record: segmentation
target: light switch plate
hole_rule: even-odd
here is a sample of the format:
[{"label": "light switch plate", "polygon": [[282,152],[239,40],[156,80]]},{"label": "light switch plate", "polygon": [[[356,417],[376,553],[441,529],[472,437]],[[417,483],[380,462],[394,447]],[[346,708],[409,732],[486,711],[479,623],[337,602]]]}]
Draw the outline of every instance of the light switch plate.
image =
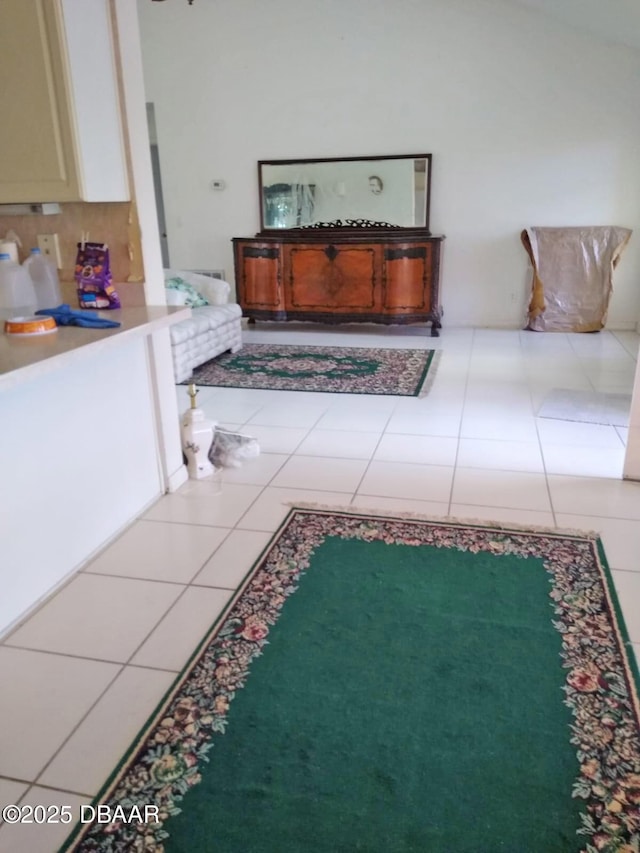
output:
[{"label": "light switch plate", "polygon": [[49,234],[37,235],[38,246],[44,256],[45,255],[55,262],[57,269],[62,269],[62,262],[61,258],[58,234]]}]

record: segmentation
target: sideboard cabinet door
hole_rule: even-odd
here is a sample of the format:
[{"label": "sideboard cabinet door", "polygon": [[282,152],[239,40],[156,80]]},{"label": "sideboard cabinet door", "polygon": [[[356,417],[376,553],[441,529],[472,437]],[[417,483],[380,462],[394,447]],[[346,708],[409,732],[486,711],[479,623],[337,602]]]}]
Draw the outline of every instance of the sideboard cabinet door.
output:
[{"label": "sideboard cabinet door", "polygon": [[284,317],[284,302],[282,281],[283,277],[282,266],[282,245],[272,242],[266,243],[250,240],[246,241],[239,239],[234,241],[237,298],[242,307],[259,317],[266,312],[276,320],[280,314]]},{"label": "sideboard cabinet door", "polygon": [[427,312],[431,311],[433,258],[433,247],[439,248],[439,244],[426,243],[422,244],[396,244],[383,248],[383,301],[384,309],[400,313]]},{"label": "sideboard cabinet door", "polygon": [[380,309],[380,247],[373,244],[335,244],[330,242],[325,245],[319,243],[285,245],[285,304],[288,312],[315,310],[320,313],[377,313]]},{"label": "sideboard cabinet door", "polygon": [[3,0],[0,4],[0,151],[0,203],[87,201],[124,201],[130,198],[123,138],[109,0]]}]

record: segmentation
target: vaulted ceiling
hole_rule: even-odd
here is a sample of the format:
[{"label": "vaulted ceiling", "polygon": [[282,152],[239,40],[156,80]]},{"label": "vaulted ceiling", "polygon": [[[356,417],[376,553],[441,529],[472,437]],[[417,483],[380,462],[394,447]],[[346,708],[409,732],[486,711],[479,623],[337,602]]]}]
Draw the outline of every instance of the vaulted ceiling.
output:
[{"label": "vaulted ceiling", "polygon": [[616,42],[640,50],[640,0],[511,0],[511,1],[556,18],[580,30],[588,32],[608,41]]}]

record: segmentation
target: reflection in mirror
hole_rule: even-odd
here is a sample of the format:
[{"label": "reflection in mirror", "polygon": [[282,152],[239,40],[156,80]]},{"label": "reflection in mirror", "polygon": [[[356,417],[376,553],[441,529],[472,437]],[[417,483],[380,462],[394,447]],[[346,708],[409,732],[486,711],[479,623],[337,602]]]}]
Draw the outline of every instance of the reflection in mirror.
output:
[{"label": "reflection in mirror", "polygon": [[262,230],[310,227],[349,227],[354,225],[373,224],[382,227],[417,228],[428,232],[431,154],[341,159],[259,161],[259,171]]}]

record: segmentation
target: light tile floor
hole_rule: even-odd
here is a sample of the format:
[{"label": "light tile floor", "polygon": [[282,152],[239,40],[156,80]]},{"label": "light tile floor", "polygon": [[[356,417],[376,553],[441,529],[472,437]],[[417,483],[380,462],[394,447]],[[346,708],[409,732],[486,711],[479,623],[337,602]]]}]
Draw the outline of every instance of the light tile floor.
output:
[{"label": "light tile floor", "polygon": [[[592,335],[541,334],[518,331],[444,329],[441,338],[431,339],[422,328],[259,326],[245,331],[245,341],[337,345],[439,348],[442,352],[432,389],[424,399],[202,388],[198,400],[210,418],[258,438],[263,455],[236,470],[224,470],[220,494],[212,482],[188,482],[178,493],[165,496],[0,645],[0,804],[78,805],[89,802],[285,516],[290,502],[309,502],[601,531],[632,640],[640,649],[640,484],[621,481],[626,428],[536,418],[541,403],[553,387],[631,392],[640,338],[632,331]],[[0,824],[0,853],[52,853],[70,829],[64,824],[12,826]],[[188,407],[186,388],[177,387],[179,411]]]}]

